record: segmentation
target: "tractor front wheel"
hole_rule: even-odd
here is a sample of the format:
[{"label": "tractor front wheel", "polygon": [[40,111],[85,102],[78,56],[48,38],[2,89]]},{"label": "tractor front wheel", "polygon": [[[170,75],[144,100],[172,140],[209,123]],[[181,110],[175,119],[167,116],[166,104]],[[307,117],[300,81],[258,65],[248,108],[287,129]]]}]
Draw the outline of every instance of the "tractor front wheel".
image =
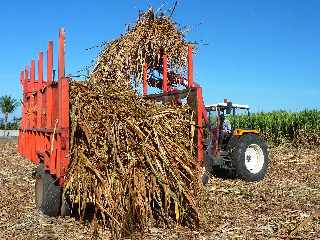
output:
[{"label": "tractor front wheel", "polygon": [[255,134],[245,134],[239,138],[235,141],[233,141],[231,152],[232,163],[235,169],[237,176],[244,180],[249,181],[257,181],[261,180],[265,177],[267,170],[269,161],[268,156],[267,145],[263,139],[259,136]]}]

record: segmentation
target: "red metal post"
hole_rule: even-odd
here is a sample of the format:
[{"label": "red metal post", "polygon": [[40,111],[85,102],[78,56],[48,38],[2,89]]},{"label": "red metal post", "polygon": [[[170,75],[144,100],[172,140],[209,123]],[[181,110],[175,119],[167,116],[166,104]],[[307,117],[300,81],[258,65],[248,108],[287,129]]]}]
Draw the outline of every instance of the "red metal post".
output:
[{"label": "red metal post", "polygon": [[43,81],[43,52],[41,52],[39,53],[38,68],[38,81],[40,86],[42,87]]},{"label": "red metal post", "polygon": [[63,78],[65,74],[65,64],[64,55],[65,39],[65,35],[64,30],[62,27],[59,32],[59,47],[58,64],[58,79]]},{"label": "red metal post", "polygon": [[168,66],[168,60],[167,55],[163,55],[163,77],[162,88],[163,92],[167,92],[168,90],[168,77],[167,73],[168,69],[167,70]]},{"label": "red metal post", "polygon": [[203,126],[202,122],[203,116],[203,106],[202,102],[203,100],[202,95],[202,91],[201,87],[197,87],[197,119],[198,131],[197,135],[198,151],[198,160],[199,162],[203,162]]},{"label": "red metal post", "polygon": [[[68,159],[69,153],[69,84],[68,79],[65,78],[65,74],[64,47],[65,38],[64,40],[64,31],[65,30],[61,29],[59,35],[59,56],[58,58],[59,72],[59,118],[60,134],[57,140],[58,145],[57,148],[57,176],[64,176],[66,168],[69,162],[69,157]],[[63,179],[60,179],[60,183],[63,184]]]},{"label": "red metal post", "polygon": [[29,128],[30,126],[31,107],[30,98],[28,100],[28,96],[27,96],[30,91],[32,91],[31,81],[30,76],[29,66],[27,64],[25,72],[26,76],[26,82],[27,90],[25,94],[26,98],[27,115],[26,119],[28,120],[26,122],[27,126],[25,127]]},{"label": "red metal post", "polygon": [[39,53],[38,66],[38,103],[37,121],[37,128],[42,128],[43,106],[43,94],[40,90],[43,86],[43,53],[41,52]]},{"label": "red metal post", "polygon": [[48,45],[47,58],[47,110],[46,115],[47,113],[47,120],[46,127],[49,128],[53,128],[53,108],[52,110],[53,104],[53,92],[51,84],[52,84],[53,78],[53,43],[51,40]]},{"label": "red metal post", "polygon": [[68,79],[63,79],[62,84],[61,82],[62,88],[61,95],[61,99],[63,103],[60,110],[61,114],[61,127],[69,130],[69,83]]},{"label": "red metal post", "polygon": [[188,86],[189,88],[193,87],[193,49],[192,45],[188,45]]},{"label": "red metal post", "polygon": [[[65,171],[69,163],[69,130],[70,126],[69,119],[69,83],[68,79],[64,78],[62,79],[61,79],[59,84],[61,84],[60,99],[61,102],[59,114],[60,128],[61,133],[60,136],[60,145],[59,147],[61,151],[60,153],[59,160],[61,161],[60,168],[60,175],[64,177]],[[63,181],[60,183],[63,184]]]},{"label": "red metal post", "polygon": [[148,65],[146,64],[144,64],[143,69],[143,95],[147,95],[148,89],[148,77],[147,73]]},{"label": "red metal post", "polygon": [[22,99],[23,102],[21,103],[23,103],[21,107],[22,112],[22,116],[20,126],[22,128],[24,128],[24,119],[25,121],[24,112],[24,100],[25,84],[25,80],[24,71],[23,69],[20,73],[20,78],[21,86],[23,94]]},{"label": "red metal post", "polygon": [[33,93],[30,97],[31,101],[30,115],[31,121],[31,126],[32,128],[35,127],[36,104],[37,104],[36,101],[34,93],[36,91],[35,74],[35,60],[32,60],[31,63],[31,73],[30,71],[31,77],[31,90],[29,90]]},{"label": "red metal post", "polygon": [[28,64],[25,69],[25,93],[29,91],[29,69]]},{"label": "red metal post", "polygon": [[57,127],[57,123],[58,122],[53,119],[54,111],[54,103],[55,105],[54,96],[54,90],[52,85],[53,79],[53,43],[51,40],[48,45],[47,62],[47,128],[53,131],[53,132],[50,136],[49,142],[50,140],[49,150],[50,154],[49,159],[49,163],[45,163],[47,164],[45,165],[49,167],[51,173],[55,174],[56,145],[55,134]]},{"label": "red metal post", "polygon": [[[208,113],[205,108],[205,103],[204,105],[203,97],[201,102],[202,106],[202,112],[203,118],[206,124],[210,123],[209,122],[209,118]],[[201,88],[201,98],[202,96],[202,90],[201,86],[197,83],[193,83],[193,87],[200,88]]]},{"label": "red metal post", "polygon": [[48,85],[52,83],[53,79],[53,42],[51,41],[50,40],[48,44],[47,59],[47,79]]},{"label": "red metal post", "polygon": [[35,91],[36,87],[35,86],[35,60],[32,60],[31,63],[31,90],[32,92]]}]

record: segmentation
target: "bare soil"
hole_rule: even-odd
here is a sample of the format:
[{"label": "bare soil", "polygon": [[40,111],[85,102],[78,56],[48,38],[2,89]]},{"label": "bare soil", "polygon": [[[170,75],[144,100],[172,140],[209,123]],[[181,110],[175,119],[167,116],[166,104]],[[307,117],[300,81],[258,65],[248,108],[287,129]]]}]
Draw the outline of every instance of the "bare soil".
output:
[{"label": "bare soil", "polygon": [[[302,148],[298,149],[288,146],[276,147],[270,151],[271,164],[268,175],[264,180],[256,183],[250,183],[232,179],[222,179],[213,177],[207,187],[207,192],[203,209],[204,217],[200,230],[192,230],[181,227],[177,227],[173,229],[151,228],[149,232],[144,235],[144,239],[291,239],[320,239],[320,147],[309,149]],[[98,236],[93,237],[93,233],[88,224],[69,217],[65,218],[51,218],[44,215],[35,208],[34,199],[34,180],[31,175],[35,167],[33,163],[19,156],[16,149],[16,142],[0,140],[0,239],[107,239],[111,238],[108,231],[100,231]],[[136,235],[131,238],[141,238]]]}]

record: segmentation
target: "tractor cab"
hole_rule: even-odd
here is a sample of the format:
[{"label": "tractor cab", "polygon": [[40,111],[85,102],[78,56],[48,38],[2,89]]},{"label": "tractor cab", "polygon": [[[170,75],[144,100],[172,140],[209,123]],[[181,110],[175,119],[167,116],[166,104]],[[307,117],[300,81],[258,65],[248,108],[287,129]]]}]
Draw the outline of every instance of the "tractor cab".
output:
[{"label": "tractor cab", "polygon": [[249,129],[248,128],[244,129],[235,128],[235,124],[232,123],[232,117],[233,117],[238,114],[246,115],[250,118],[250,108],[248,105],[234,104],[231,102],[226,100],[222,103],[212,104],[206,106],[206,110],[208,113],[210,121],[210,124],[217,127],[221,124],[222,130],[226,132],[232,133],[238,135],[241,133],[248,132],[258,133],[257,131],[252,129],[252,123]]},{"label": "tractor cab", "polygon": [[250,124],[250,128],[236,128],[233,120],[236,114],[246,114],[250,118],[250,108],[248,105],[234,104],[226,99],[223,103],[212,104],[206,106],[206,111],[208,112],[209,120],[209,124],[208,128],[212,131],[218,141],[216,143],[217,146],[215,146],[216,150],[217,151],[225,149],[232,135],[240,136],[246,133],[258,134],[259,132],[253,129],[252,124]]}]

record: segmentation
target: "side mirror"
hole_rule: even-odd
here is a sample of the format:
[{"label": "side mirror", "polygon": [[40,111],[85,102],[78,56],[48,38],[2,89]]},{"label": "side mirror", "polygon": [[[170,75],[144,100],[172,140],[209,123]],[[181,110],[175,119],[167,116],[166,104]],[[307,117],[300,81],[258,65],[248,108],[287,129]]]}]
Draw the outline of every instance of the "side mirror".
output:
[{"label": "side mirror", "polygon": [[231,114],[232,110],[232,102],[227,102],[226,113],[227,114]]}]

